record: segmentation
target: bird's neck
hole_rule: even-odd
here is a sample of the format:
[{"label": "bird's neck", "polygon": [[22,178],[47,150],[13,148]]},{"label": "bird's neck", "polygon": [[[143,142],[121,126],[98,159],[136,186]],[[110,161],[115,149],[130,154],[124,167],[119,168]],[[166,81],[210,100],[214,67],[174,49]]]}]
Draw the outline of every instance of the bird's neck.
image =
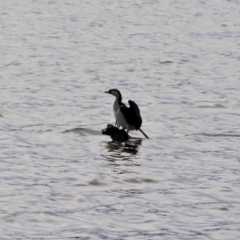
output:
[{"label": "bird's neck", "polygon": [[121,104],[121,101],[119,101],[119,98],[116,98],[114,102],[113,107],[114,111],[116,111],[120,108]]}]

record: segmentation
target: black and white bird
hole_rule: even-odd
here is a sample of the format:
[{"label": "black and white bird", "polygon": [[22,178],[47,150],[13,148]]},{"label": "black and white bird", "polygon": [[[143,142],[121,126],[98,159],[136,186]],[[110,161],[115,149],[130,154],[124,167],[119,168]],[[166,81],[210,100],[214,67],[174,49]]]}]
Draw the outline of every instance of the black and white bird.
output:
[{"label": "black and white bird", "polygon": [[150,138],[141,130],[142,120],[140,113],[140,111],[137,105],[134,101],[130,100],[128,102],[130,107],[128,107],[123,103],[122,102],[122,96],[119,90],[117,89],[110,89],[109,91],[105,91],[105,93],[108,93],[116,97],[116,98],[113,105],[113,109],[116,120],[116,125],[122,127],[127,130],[127,132],[131,130],[139,130],[146,138]]}]

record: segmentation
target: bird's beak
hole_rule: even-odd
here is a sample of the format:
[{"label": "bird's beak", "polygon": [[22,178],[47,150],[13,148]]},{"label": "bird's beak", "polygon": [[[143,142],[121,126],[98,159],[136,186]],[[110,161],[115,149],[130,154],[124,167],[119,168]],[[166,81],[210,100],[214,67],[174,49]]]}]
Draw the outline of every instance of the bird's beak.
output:
[{"label": "bird's beak", "polygon": [[110,95],[110,92],[108,91],[103,92],[105,93],[109,93]]}]

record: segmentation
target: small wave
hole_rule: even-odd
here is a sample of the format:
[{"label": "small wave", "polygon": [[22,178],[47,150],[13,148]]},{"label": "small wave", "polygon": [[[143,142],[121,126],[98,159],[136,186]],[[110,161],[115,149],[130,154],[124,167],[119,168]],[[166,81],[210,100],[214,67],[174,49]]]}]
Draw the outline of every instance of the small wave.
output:
[{"label": "small wave", "polygon": [[240,137],[240,134],[211,134],[205,133],[201,133],[196,135],[200,135],[210,137]]},{"label": "small wave", "polygon": [[226,107],[220,104],[215,104],[213,105],[199,105],[194,108],[226,108]]},{"label": "small wave", "polygon": [[90,129],[86,128],[75,128],[67,130],[66,130],[61,133],[75,133],[79,134],[83,136],[90,135],[102,135],[100,131]]}]

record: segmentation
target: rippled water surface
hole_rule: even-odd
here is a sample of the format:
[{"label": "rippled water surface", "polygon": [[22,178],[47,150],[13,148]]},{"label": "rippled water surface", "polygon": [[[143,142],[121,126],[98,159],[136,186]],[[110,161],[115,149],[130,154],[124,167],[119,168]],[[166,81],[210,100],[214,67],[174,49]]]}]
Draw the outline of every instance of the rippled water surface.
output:
[{"label": "rippled water surface", "polygon": [[[0,38],[0,92],[1,96],[0,123],[1,128],[0,143],[0,172],[0,233],[1,239],[44,239],[119,240],[123,239],[140,240],[178,239],[185,240],[235,240],[240,238],[240,112],[240,69],[240,25],[239,20],[240,2],[232,0],[183,1],[76,1],[70,0],[48,1],[8,1],[0,2]],[[103,92],[111,88],[118,88],[122,93],[125,104],[131,98],[140,106],[143,121],[142,129],[151,137],[138,142],[112,142],[109,136],[102,135],[101,130],[109,123],[115,123],[112,108],[114,97]],[[143,138],[140,132],[131,132],[132,137]]]}]

